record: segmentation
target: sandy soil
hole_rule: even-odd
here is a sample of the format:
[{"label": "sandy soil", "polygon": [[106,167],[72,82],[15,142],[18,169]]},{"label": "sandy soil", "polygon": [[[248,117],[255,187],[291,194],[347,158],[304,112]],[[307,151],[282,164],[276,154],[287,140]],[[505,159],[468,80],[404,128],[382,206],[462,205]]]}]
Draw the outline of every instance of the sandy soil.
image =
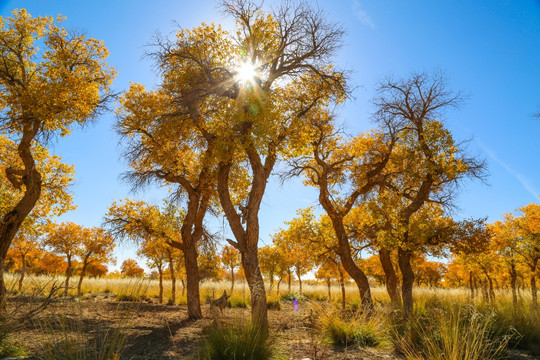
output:
[{"label": "sandy soil", "polygon": [[[46,348],[48,343],[61,340],[68,333],[83,340],[92,337],[97,332],[120,328],[127,334],[124,350],[121,359],[196,359],[203,336],[203,330],[215,321],[207,304],[203,306],[204,319],[197,321],[186,321],[187,311],[185,306],[160,305],[153,303],[139,303],[117,302],[110,296],[104,294],[78,301],[71,299],[53,303],[33,321],[28,323],[15,335],[15,339],[26,348],[29,354],[38,354]],[[277,343],[286,358],[294,360],[308,359],[313,360],[334,359],[338,360],[353,359],[393,360],[400,359],[389,349],[367,349],[335,347],[327,343],[317,335],[310,325],[312,313],[307,303],[295,311],[293,304],[285,303],[280,310],[269,310],[269,319],[273,332],[278,334]],[[225,308],[217,321],[235,323],[249,321],[249,309],[231,309]],[[65,321],[60,324],[57,320],[60,313]],[[524,355],[515,359],[534,359]],[[30,356],[26,359],[36,359],[40,357]]]}]

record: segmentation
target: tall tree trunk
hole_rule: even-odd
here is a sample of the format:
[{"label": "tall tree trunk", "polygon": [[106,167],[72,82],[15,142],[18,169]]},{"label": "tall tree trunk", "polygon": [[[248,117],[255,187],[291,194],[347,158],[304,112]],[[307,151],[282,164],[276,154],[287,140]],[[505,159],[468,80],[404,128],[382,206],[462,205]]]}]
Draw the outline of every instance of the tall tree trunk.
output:
[{"label": "tall tree trunk", "polygon": [[85,274],[88,263],[86,259],[85,260],[83,263],[83,267],[82,267],[78,283],[77,290],[77,295],[79,298],[82,294],[82,284]]},{"label": "tall tree trunk", "polygon": [[402,276],[402,288],[403,310],[405,317],[410,317],[413,313],[413,295],[414,273],[412,269],[410,261],[411,259],[411,252],[398,247],[398,261],[400,269]]},{"label": "tall tree trunk", "polygon": [[398,290],[398,280],[391,258],[391,254],[389,250],[382,248],[379,251],[379,257],[383,270],[385,274],[386,284],[386,288],[390,298],[392,307],[395,309],[401,308],[401,297]]},{"label": "tall tree trunk", "polygon": [[160,265],[157,267],[159,279],[159,292],[158,303],[161,304],[163,303],[163,272],[162,265]]},{"label": "tall tree trunk", "polygon": [[231,287],[230,294],[232,294],[233,293],[235,280],[234,273],[234,267],[231,267]]},{"label": "tall tree trunk", "polygon": [[23,285],[23,281],[25,276],[26,270],[26,258],[24,255],[22,258],[22,262],[21,275],[18,284],[18,292],[21,293],[22,291]]},{"label": "tall tree trunk", "polygon": [[9,180],[15,188],[22,189],[22,184],[24,184],[24,194],[12,210],[2,216],[0,223],[0,312],[4,312],[7,298],[7,289],[5,285],[4,274],[7,270],[6,265],[6,259],[8,250],[11,245],[12,241],[24,220],[32,210],[39,199],[41,194],[42,179],[41,174],[37,171],[31,149],[32,142],[39,129],[39,125],[27,120],[23,130],[23,134],[17,149],[18,154],[24,165],[24,169],[14,169],[10,167],[6,168],[6,176],[8,172],[18,178],[14,179],[8,176]]},{"label": "tall tree trunk", "polygon": [[186,282],[184,278],[181,278],[182,290],[182,291],[181,295],[184,296],[185,294],[186,286]]},{"label": "tall tree trunk", "polygon": [[270,272],[269,277],[269,284],[270,288],[272,288],[274,283],[274,273],[272,272]]},{"label": "tall tree trunk", "polygon": [[280,285],[283,279],[283,276],[281,276],[278,281],[277,284],[277,295],[279,298],[280,292]]},{"label": "tall tree trunk", "polygon": [[344,276],[343,272],[339,266],[338,267],[339,281],[340,285],[342,298],[341,301],[342,305],[342,309],[345,310],[346,306],[346,292],[345,285]]},{"label": "tall tree trunk", "polygon": [[493,281],[492,279],[487,272],[486,270],[485,273],[489,286],[489,303],[492,304],[494,303],[495,299],[495,294],[493,285]]}]

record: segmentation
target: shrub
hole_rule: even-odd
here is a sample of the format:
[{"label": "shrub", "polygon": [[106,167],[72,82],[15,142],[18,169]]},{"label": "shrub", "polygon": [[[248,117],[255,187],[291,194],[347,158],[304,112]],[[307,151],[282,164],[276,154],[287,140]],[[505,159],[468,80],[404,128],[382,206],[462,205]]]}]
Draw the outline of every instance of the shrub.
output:
[{"label": "shrub", "polygon": [[207,331],[207,337],[199,354],[199,358],[205,360],[262,360],[281,359],[279,351],[275,343],[275,339],[265,331],[261,331],[256,327],[251,325],[237,326],[229,326],[219,325],[210,327]]},{"label": "shrub", "polygon": [[404,355],[407,359],[454,360],[475,360],[488,359],[493,360],[502,358],[512,336],[509,332],[503,336],[498,336],[492,331],[494,319],[494,313],[483,314],[478,311],[473,306],[448,308],[431,313],[429,318],[411,319],[397,326],[394,335],[394,344],[397,351]]},{"label": "shrub", "polygon": [[332,316],[327,319],[324,324],[324,331],[331,342],[335,345],[348,347],[353,346],[362,347],[376,347],[381,345],[385,340],[386,336],[383,327],[378,322],[359,318],[346,320],[338,316]]},{"label": "shrub", "polygon": [[117,294],[115,298],[116,301],[135,302],[138,302],[142,300],[142,298],[140,295],[134,294]]},{"label": "shrub", "polygon": [[267,301],[267,309],[272,310],[281,310],[281,304],[279,298],[268,298]]}]

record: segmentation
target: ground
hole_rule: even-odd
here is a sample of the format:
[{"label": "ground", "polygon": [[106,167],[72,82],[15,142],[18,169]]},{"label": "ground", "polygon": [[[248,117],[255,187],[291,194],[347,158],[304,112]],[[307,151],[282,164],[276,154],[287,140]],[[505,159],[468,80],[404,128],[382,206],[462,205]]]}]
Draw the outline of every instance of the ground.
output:
[{"label": "ground", "polygon": [[[82,341],[101,331],[102,333],[112,329],[121,328],[127,335],[121,359],[197,359],[201,342],[204,337],[203,331],[216,320],[226,323],[240,323],[249,321],[250,309],[234,308],[225,308],[222,313],[210,310],[209,305],[203,305],[204,319],[196,321],[187,321],[187,306],[162,305],[151,302],[140,303],[115,301],[113,295],[101,294],[86,297],[80,300],[72,298],[53,302],[48,308],[16,333],[15,338],[28,352],[27,359],[37,359],[42,357],[34,355],[44,353],[51,342],[61,341],[68,333]],[[334,347],[326,342],[312,330],[312,311],[309,302],[301,303],[296,307],[291,303],[283,301],[281,310],[269,310],[269,320],[273,333],[277,334],[277,343],[287,359],[297,360],[308,359],[314,360],[331,359],[341,360],[352,359],[396,360],[400,359],[390,348],[382,349],[369,349]],[[524,354],[516,354],[515,359],[534,359]],[[59,313],[63,321],[57,321]]]}]

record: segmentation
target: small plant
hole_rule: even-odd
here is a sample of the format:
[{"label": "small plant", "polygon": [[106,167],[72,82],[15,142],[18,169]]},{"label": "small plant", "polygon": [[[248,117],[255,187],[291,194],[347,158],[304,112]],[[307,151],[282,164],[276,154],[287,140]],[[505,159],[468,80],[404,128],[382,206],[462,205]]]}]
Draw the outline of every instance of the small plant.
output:
[{"label": "small plant", "polygon": [[207,337],[199,354],[199,359],[206,360],[264,360],[281,359],[278,348],[275,343],[275,338],[269,335],[267,331],[262,331],[253,325],[233,326],[218,325],[210,327],[207,331]]},{"label": "small plant", "polygon": [[268,298],[267,301],[267,309],[272,310],[281,310],[281,304],[279,298]]},{"label": "small plant", "polygon": [[247,299],[236,297],[234,298],[229,299],[229,306],[232,308],[247,308],[249,304]]},{"label": "small plant", "polygon": [[117,294],[115,298],[116,301],[135,302],[138,302],[142,300],[141,296],[137,294]]},{"label": "small plant", "polygon": [[383,330],[377,323],[368,321],[364,322],[363,320],[357,319],[346,320],[336,316],[328,319],[324,325],[325,327],[325,333],[334,345],[347,347],[354,346],[363,348],[366,347],[377,347],[384,341],[385,335]]}]

